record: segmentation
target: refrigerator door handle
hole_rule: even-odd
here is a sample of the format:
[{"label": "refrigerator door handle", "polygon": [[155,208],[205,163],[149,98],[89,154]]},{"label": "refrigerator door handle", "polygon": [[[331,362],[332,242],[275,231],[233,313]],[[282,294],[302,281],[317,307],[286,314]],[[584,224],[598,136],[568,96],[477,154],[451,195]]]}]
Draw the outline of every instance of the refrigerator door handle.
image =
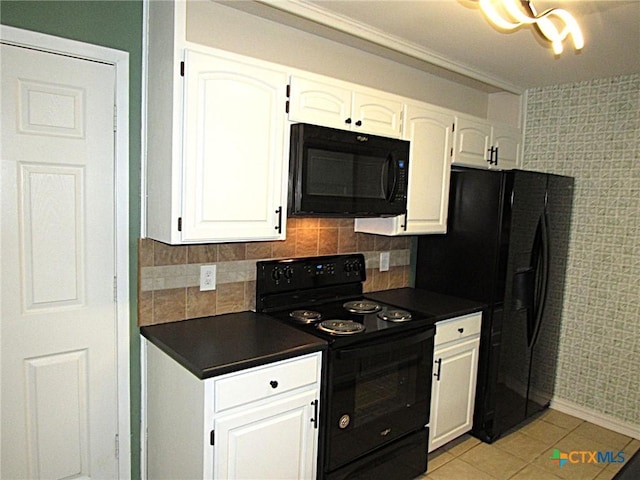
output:
[{"label": "refrigerator door handle", "polygon": [[517,311],[527,310],[528,317],[535,306],[535,287],[535,269],[531,266],[519,269],[515,273],[513,279],[512,296],[513,294],[513,308]]},{"label": "refrigerator door handle", "polygon": [[536,343],[539,333],[542,321],[548,288],[549,266],[549,238],[548,219],[545,211],[539,219],[531,262],[536,274],[534,285],[534,302],[533,315],[528,316],[528,344],[530,348]]}]

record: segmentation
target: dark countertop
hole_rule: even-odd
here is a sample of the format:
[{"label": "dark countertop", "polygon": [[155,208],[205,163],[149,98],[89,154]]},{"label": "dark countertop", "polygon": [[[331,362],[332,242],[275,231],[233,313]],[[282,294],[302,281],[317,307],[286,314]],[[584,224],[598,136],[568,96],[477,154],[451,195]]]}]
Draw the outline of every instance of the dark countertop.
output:
[{"label": "dark countertop", "polygon": [[[142,327],[141,334],[151,342],[199,378],[203,379],[317,351],[325,350],[328,346],[324,340],[290,326],[264,314],[247,311]],[[482,310],[486,306],[478,302],[411,288],[402,288],[363,294],[366,297],[403,308],[421,311],[432,316],[434,323]]]},{"label": "dark countertop", "polygon": [[325,349],[328,345],[322,339],[300,331],[266,315],[253,312],[240,312],[143,327],[140,329],[143,336],[199,378],[203,379]]},{"label": "dark countertop", "polygon": [[401,288],[396,289],[365,293],[364,296],[371,299],[405,308],[411,310],[417,310],[434,316],[434,323],[440,321],[480,311],[484,309],[486,305],[475,301],[436,293],[426,290],[410,288]]}]

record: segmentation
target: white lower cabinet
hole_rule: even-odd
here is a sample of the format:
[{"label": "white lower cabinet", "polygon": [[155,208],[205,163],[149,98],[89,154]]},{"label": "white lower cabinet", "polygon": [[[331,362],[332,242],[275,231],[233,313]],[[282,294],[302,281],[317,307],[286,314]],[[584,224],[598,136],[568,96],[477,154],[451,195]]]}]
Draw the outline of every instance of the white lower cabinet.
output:
[{"label": "white lower cabinet", "polygon": [[152,344],[147,343],[147,378],[146,405],[147,440],[146,444],[147,478],[258,479],[314,479],[316,475],[319,403],[321,370],[321,353],[317,352],[203,380],[199,379]]},{"label": "white lower cabinet", "polygon": [[436,325],[436,329],[431,406],[429,448],[430,452],[471,430],[474,410],[481,323],[481,312],[441,322]]},{"label": "white lower cabinet", "polygon": [[315,462],[314,447],[316,432],[312,425],[317,422],[314,406],[319,394],[317,390],[308,390],[298,394],[288,395],[280,400],[264,405],[250,405],[244,408],[236,409],[235,413],[220,415],[214,422],[216,460],[214,470],[214,478],[239,479],[309,479],[315,477]]}]

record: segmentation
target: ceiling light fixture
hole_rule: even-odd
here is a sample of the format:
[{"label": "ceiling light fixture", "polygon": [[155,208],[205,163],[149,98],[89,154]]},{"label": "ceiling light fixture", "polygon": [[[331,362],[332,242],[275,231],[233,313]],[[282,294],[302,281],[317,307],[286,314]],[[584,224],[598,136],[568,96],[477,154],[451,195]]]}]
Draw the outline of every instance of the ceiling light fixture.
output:
[{"label": "ceiling light fixture", "polygon": [[523,25],[533,25],[544,38],[552,43],[554,54],[558,55],[563,52],[563,41],[570,35],[576,50],[582,49],[584,45],[584,39],[580,28],[574,17],[564,9],[549,9],[539,14],[529,0],[479,0],[480,7],[485,16],[496,26],[504,30],[513,30]]}]

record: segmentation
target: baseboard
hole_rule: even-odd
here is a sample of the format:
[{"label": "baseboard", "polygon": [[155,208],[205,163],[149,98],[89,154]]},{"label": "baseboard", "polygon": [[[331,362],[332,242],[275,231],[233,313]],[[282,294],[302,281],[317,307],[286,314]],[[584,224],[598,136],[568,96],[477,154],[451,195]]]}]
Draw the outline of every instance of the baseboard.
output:
[{"label": "baseboard", "polygon": [[640,440],[640,425],[631,424],[601,413],[560,398],[553,398],[549,407],[551,408],[576,417],[605,428]]}]

